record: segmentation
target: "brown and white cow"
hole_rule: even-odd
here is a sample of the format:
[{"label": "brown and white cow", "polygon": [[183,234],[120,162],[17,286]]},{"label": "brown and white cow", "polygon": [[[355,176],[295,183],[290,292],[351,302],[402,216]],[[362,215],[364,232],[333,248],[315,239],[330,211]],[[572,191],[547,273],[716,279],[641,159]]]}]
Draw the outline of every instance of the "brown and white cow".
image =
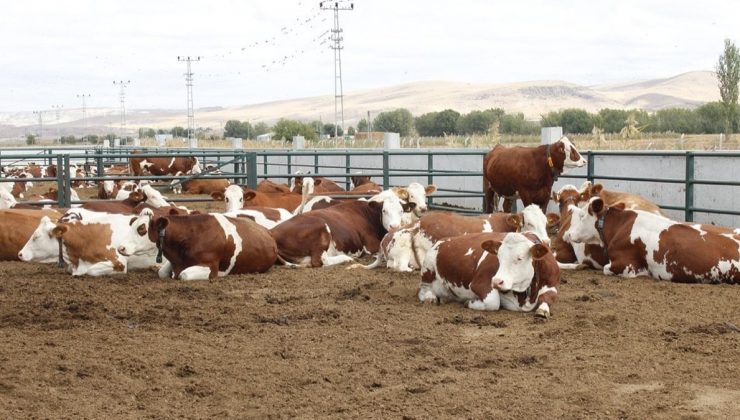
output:
[{"label": "brown and white cow", "polygon": [[384,190],[380,185],[372,181],[370,176],[360,175],[351,176],[352,187],[349,191],[356,193],[368,193],[375,194],[379,193]]},{"label": "brown and white cow", "polygon": [[271,232],[277,243],[280,257],[283,262],[305,266],[317,267],[344,263],[364,254],[374,254],[378,252],[381,240],[388,230],[400,226],[402,214],[413,209],[414,203],[403,204],[397,196],[389,195],[381,197],[374,197],[367,201],[347,201],[332,207],[297,215],[272,229]]},{"label": "brown and white cow", "polygon": [[56,222],[47,217],[43,217],[30,238],[17,255],[22,261],[45,262],[54,262],[58,260],[59,252],[59,240],[61,240],[63,257],[68,266],[68,271],[74,276],[83,275],[99,276],[125,272],[135,269],[148,269],[155,265],[156,252],[144,253],[130,258],[119,254],[116,250],[128,233],[131,216],[127,215],[88,211],[84,209],[74,209],[73,214],[67,213]]},{"label": "brown and white cow", "polygon": [[[332,180],[324,177],[312,177],[314,181],[314,193],[319,194],[347,192]],[[290,192],[299,193],[303,190],[303,176],[298,176],[302,173],[297,171],[295,176],[291,179]]]},{"label": "brown and white cow", "polygon": [[680,223],[652,213],[639,210],[626,210],[624,204],[608,207],[601,198],[592,198],[586,210],[571,205],[571,224],[564,236],[565,240],[572,243],[595,243],[605,247],[609,262],[603,268],[604,274],[631,278],[641,275],[648,275],[656,279],[690,283],[740,283],[740,229],[730,229],[691,223]]},{"label": "brown and white cow", "polygon": [[126,239],[118,248],[119,253],[129,256],[159,250],[168,261],[159,272],[161,278],[171,277],[186,280],[206,280],[230,274],[260,273],[268,270],[277,260],[277,250],[275,242],[266,229],[246,218],[234,218],[219,214],[157,217],[143,211],[140,216],[131,219],[129,233]]},{"label": "brown and white cow", "polygon": [[560,282],[560,270],[548,247],[531,233],[478,233],[449,238],[438,242],[429,251],[423,263],[422,278],[418,295],[419,301],[432,303],[452,301],[463,302],[470,309],[496,311],[501,308],[516,311],[536,311],[536,316],[549,317],[550,308],[557,296],[557,288]]},{"label": "brown and white cow", "polygon": [[265,228],[270,229],[292,217],[292,213],[282,208],[256,207],[243,208],[243,192],[242,188],[236,185],[230,185],[223,193],[219,191],[211,193],[212,198],[217,201],[225,201],[226,208],[223,214],[230,217],[245,217],[249,218]]},{"label": "brown and white cow", "polygon": [[55,220],[61,217],[61,213],[51,210],[10,209],[0,210],[0,261],[19,260],[18,253],[29,240],[43,217],[48,217]]},{"label": "brown and white cow", "polygon": [[649,212],[666,217],[662,210],[656,204],[637,194],[618,191],[608,190],[604,189],[602,184],[596,184],[584,191],[580,200],[587,201],[592,197],[601,197],[606,206],[613,206],[620,203],[625,205],[625,209],[630,210],[640,210]]},{"label": "brown and white cow", "polygon": [[184,174],[197,174],[201,172],[201,168],[199,163],[198,158],[190,156],[176,157],[130,157],[129,162],[130,170],[133,175],[138,176],[144,175],[148,173],[152,175],[157,176]]},{"label": "brown and white cow", "polygon": [[507,147],[500,145],[495,146],[484,158],[483,165],[484,189],[487,205],[486,212],[491,213],[497,205],[497,196],[504,196],[503,211],[510,212],[514,201],[518,196],[525,205],[536,204],[545,212],[550,198],[553,184],[559,175],[568,169],[585,166],[586,162],[574,145],[567,137],[564,136],[554,143],[533,148],[527,147]]}]

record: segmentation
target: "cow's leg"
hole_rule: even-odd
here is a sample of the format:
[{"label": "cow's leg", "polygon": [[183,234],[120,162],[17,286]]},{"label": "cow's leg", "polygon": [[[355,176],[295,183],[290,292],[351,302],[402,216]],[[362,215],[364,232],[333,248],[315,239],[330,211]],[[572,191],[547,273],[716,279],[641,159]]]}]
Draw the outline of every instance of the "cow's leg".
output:
[{"label": "cow's leg", "polygon": [[355,261],[354,258],[344,254],[334,255],[329,255],[329,251],[324,251],[321,256],[321,261],[324,266],[328,266],[342,264],[347,262],[351,262]]},{"label": "cow's leg", "polygon": [[551,314],[550,311],[550,306],[553,304],[557,297],[557,289],[553,287],[543,286],[538,293],[538,306],[535,312],[535,316],[545,318],[549,318]]},{"label": "cow's leg", "polygon": [[98,276],[108,275],[116,273],[113,263],[110,261],[104,261],[90,264],[90,263],[80,260],[77,266],[73,268],[72,275],[77,276],[83,275]]},{"label": "cow's leg", "polygon": [[513,206],[515,200],[511,198],[507,197],[504,198],[503,207],[503,212],[507,213],[511,213]]},{"label": "cow's leg", "polygon": [[471,300],[467,302],[466,306],[471,309],[478,310],[492,311],[496,311],[500,309],[501,303],[499,292],[496,290],[491,290],[485,298],[481,300],[482,299]]},{"label": "cow's leg", "polygon": [[435,271],[424,268],[422,272],[422,278],[418,295],[419,300],[423,303],[439,303],[439,299],[434,292],[432,287],[433,281],[437,281]]},{"label": "cow's leg", "polygon": [[483,189],[485,202],[485,206],[484,213],[492,213],[495,211],[497,203],[495,201],[496,195],[491,186],[490,183],[484,175],[483,180]]},{"label": "cow's leg", "polygon": [[186,281],[203,280],[209,280],[211,273],[211,267],[200,265],[194,265],[196,266],[191,266],[183,270],[182,271],[179,276],[180,280]]},{"label": "cow's leg", "polygon": [[160,268],[159,267],[158,273],[158,277],[161,279],[171,279],[173,274],[172,266],[170,262],[166,259]]}]

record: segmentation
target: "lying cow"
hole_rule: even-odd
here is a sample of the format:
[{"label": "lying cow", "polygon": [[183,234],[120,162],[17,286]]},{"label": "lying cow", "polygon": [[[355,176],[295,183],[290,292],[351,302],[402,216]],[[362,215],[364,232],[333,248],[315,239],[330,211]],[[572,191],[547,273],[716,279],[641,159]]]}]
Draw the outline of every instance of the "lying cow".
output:
[{"label": "lying cow", "polygon": [[213,192],[211,195],[214,200],[219,201],[225,201],[226,207],[224,215],[231,217],[246,217],[251,219],[261,226],[270,229],[290,218],[294,215],[283,208],[255,207],[242,208],[244,200],[242,188],[236,185],[231,185],[222,192]]},{"label": "lying cow", "polygon": [[274,182],[267,179],[264,179],[257,184],[256,191],[265,192],[281,192],[286,193],[291,191],[290,187],[286,184],[279,184]]},{"label": "lying cow", "polygon": [[550,308],[557,296],[557,287],[560,281],[560,270],[548,247],[531,233],[481,233],[460,236],[439,241],[428,253],[423,263],[422,276],[418,297],[420,301],[434,303],[452,301],[462,302],[470,309],[494,311],[500,308],[516,311],[535,311],[537,316],[550,317]]},{"label": "lying cow", "polygon": [[64,261],[67,263],[69,272],[75,276],[83,275],[100,276],[121,273],[136,269],[148,269],[156,265],[156,251],[141,254],[128,258],[120,254],[116,250],[128,233],[131,216],[127,215],[96,212],[88,211],[84,209],[75,209],[73,218],[66,214],[57,224],[48,217],[43,217],[30,239],[17,255],[21,260],[48,263],[57,261],[59,256],[59,240],[61,240]]},{"label": "lying cow", "polygon": [[[314,192],[318,194],[337,193],[347,192],[332,180],[324,177],[311,177],[314,181]],[[290,192],[299,193],[303,190],[303,176],[297,176],[302,173],[300,171],[291,179]]]},{"label": "lying cow", "polygon": [[272,229],[271,232],[277,243],[281,262],[316,267],[339,264],[350,261],[364,254],[374,254],[378,252],[381,240],[387,231],[400,226],[402,216],[404,212],[413,210],[415,203],[403,203],[395,194],[374,197],[367,201],[347,201],[332,207],[297,215]]},{"label": "lying cow", "polygon": [[146,211],[139,216],[131,220],[128,236],[118,249],[119,254],[131,256],[159,251],[168,261],[159,272],[161,278],[169,277],[184,280],[206,280],[230,274],[260,273],[268,270],[277,260],[277,250],[275,242],[267,230],[248,219],[228,217],[218,214],[157,217]]},{"label": "lying cow", "polygon": [[181,185],[181,192],[187,194],[211,194],[218,191],[223,192],[231,183],[226,179],[192,179],[183,182]]},{"label": "lying cow", "polygon": [[571,224],[564,236],[565,241],[597,244],[605,247],[609,262],[603,268],[604,274],[631,278],[642,275],[648,275],[657,279],[689,283],[740,283],[740,231],[691,223],[680,223],[655,214],[639,210],[626,210],[623,204],[607,207],[601,198],[592,198],[586,210],[571,205]]},{"label": "lying cow", "polygon": [[51,210],[28,210],[6,209],[0,211],[0,261],[4,261],[19,260],[19,252],[32,236],[42,218],[47,217],[55,220],[61,217],[61,213]]},{"label": "lying cow", "polygon": [[131,157],[129,160],[130,171],[133,175],[138,176],[149,174],[157,176],[171,175],[184,174],[196,174],[201,173],[201,168],[197,157],[186,156],[184,157]]},{"label": "lying cow", "polygon": [[524,205],[537,204],[545,213],[551,194],[552,186],[557,177],[567,169],[585,166],[586,162],[574,145],[567,137],[564,136],[554,143],[533,148],[529,147],[507,147],[500,145],[495,146],[484,158],[483,165],[484,183],[483,187],[487,205],[486,212],[491,213],[497,206],[498,196],[504,196],[503,211],[509,213],[516,198],[521,198]]}]

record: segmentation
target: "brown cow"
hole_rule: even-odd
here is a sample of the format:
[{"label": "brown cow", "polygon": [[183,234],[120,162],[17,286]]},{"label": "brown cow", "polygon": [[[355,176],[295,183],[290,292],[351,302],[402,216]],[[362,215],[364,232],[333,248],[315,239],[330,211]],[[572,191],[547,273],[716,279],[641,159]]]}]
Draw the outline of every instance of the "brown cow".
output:
[{"label": "brown cow", "polygon": [[228,180],[224,179],[195,179],[188,180],[182,183],[182,191],[187,194],[211,194],[218,191],[223,192],[230,184]]},{"label": "brown cow", "polygon": [[564,240],[573,243],[595,243],[605,247],[609,262],[603,268],[604,275],[617,275],[630,278],[642,275],[648,275],[659,280],[690,283],[718,283],[722,282],[740,284],[740,229],[730,229],[691,223],[680,223],[652,213],[639,210],[627,210],[622,203],[608,208],[602,198],[592,198],[586,210],[571,205],[571,224],[564,236]]},{"label": "brown cow", "polygon": [[564,170],[585,165],[586,161],[567,137],[563,137],[554,143],[533,148],[525,147],[514,147],[508,148],[501,145],[495,146],[484,158],[483,166],[484,186],[484,192],[487,204],[486,212],[491,213],[497,205],[499,195],[504,197],[503,211],[509,213],[515,200],[518,196],[526,206],[533,203],[539,205],[544,214],[550,198],[553,183]]},{"label": "brown cow", "polygon": [[243,188],[244,196],[243,208],[255,207],[256,206],[262,207],[281,208],[292,212],[301,205],[301,194],[292,192],[284,193],[267,193],[247,188]]},{"label": "brown cow", "polygon": [[332,207],[297,215],[273,228],[271,232],[277,243],[280,257],[283,262],[315,267],[338,264],[350,261],[355,257],[368,253],[373,254],[378,253],[381,241],[387,230],[400,226],[402,214],[413,209],[414,203],[402,204],[398,197],[392,194],[382,197],[374,198],[369,201],[348,201]]},{"label": "brown cow", "polygon": [[185,280],[206,280],[230,274],[260,273],[269,270],[274,264],[277,258],[277,250],[275,242],[266,229],[246,218],[233,218],[218,214],[158,217],[145,212],[130,221],[131,228],[128,236],[118,248],[118,252],[124,255],[135,255],[151,251],[158,248],[168,261],[160,271],[160,277],[170,277]]},{"label": "brown cow", "polygon": [[18,254],[31,237],[43,217],[48,217],[56,221],[62,215],[54,210],[6,209],[0,211],[0,261],[20,260]]},{"label": "brown cow", "polygon": [[[312,177],[314,181],[314,188],[313,192],[317,194],[347,192],[338,185],[333,180],[323,177]],[[303,176],[296,176],[292,178],[290,192],[300,193],[303,189]]]},{"label": "brown cow", "polygon": [[273,192],[279,192],[286,193],[291,191],[289,186],[286,184],[279,184],[274,182],[267,179],[263,179],[263,180],[259,182],[256,188],[257,191],[270,193]]},{"label": "brown cow", "polygon": [[355,193],[359,193],[376,194],[383,191],[383,187],[372,181],[370,176],[356,175],[351,177],[352,187],[350,192]]},{"label": "brown cow", "polygon": [[149,173],[155,176],[173,175],[182,174],[196,174],[202,171],[197,157],[187,156],[179,157],[130,157],[129,162],[130,170],[133,175],[140,176]]},{"label": "brown cow", "polygon": [[468,308],[479,310],[497,310],[501,308],[517,311],[536,311],[536,316],[549,317],[550,308],[557,296],[557,288],[560,282],[560,271],[555,260],[548,247],[539,240],[535,234],[507,233],[478,233],[449,238],[436,243],[425,258],[422,271],[422,278],[418,295],[420,301],[433,303],[449,301],[463,301]]},{"label": "brown cow", "polygon": [[600,197],[607,206],[613,206],[620,203],[624,204],[627,210],[641,210],[650,212],[662,216],[666,216],[658,206],[641,196],[636,194],[609,190],[604,189],[602,184],[597,183],[582,194],[580,201],[587,201],[592,197]]}]

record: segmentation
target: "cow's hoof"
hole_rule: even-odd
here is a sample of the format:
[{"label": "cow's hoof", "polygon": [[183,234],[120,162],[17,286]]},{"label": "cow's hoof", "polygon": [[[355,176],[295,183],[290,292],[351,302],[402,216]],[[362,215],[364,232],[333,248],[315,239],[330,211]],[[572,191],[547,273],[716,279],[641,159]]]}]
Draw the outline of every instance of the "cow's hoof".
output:
[{"label": "cow's hoof", "polygon": [[550,314],[549,310],[545,310],[537,309],[535,313],[535,318],[543,320],[545,320],[549,319],[550,315]]}]

